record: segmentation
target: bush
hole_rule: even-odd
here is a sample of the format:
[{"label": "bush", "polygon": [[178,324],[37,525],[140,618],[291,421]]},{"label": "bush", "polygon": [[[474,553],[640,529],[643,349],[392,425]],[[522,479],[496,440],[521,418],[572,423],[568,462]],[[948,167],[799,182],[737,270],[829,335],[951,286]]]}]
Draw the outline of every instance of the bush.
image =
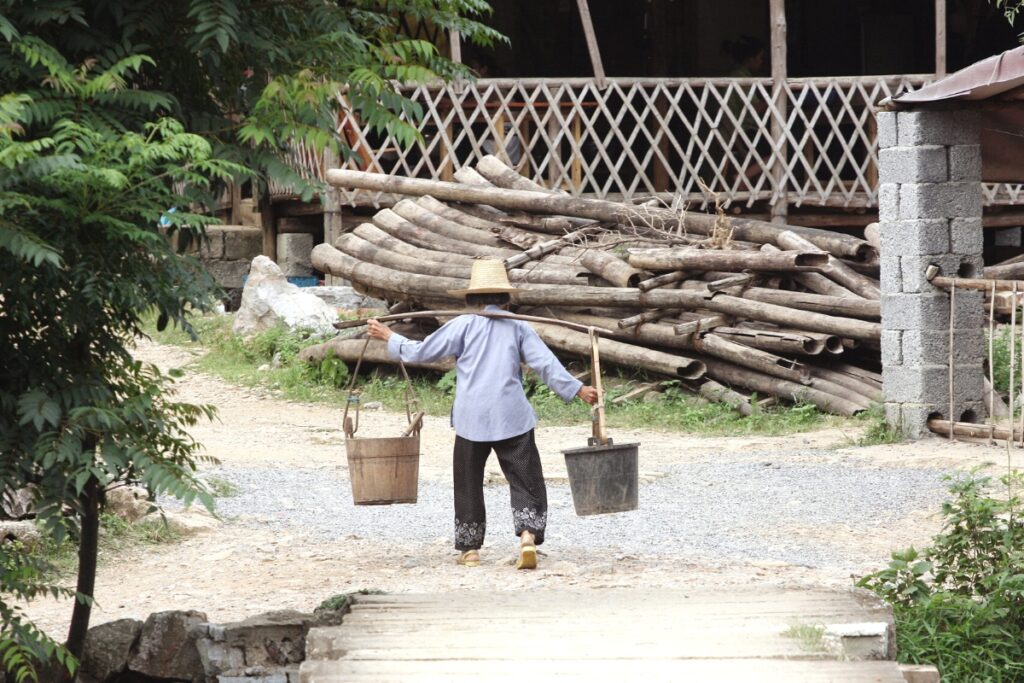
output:
[{"label": "bush", "polygon": [[933,538],[932,545],[919,552],[913,548],[894,553],[887,568],[859,579],[858,585],[872,590],[893,605],[900,662],[933,664],[939,668],[944,681],[951,683],[973,681],[1024,682],[1024,554],[1020,551],[1024,542],[1024,526],[1018,516],[1020,499],[1016,492],[1024,482],[1020,473],[1014,472],[1000,478],[1007,491],[1006,498],[991,496],[992,478],[974,473],[952,479],[949,490],[953,497],[941,506],[945,522],[943,532]]}]

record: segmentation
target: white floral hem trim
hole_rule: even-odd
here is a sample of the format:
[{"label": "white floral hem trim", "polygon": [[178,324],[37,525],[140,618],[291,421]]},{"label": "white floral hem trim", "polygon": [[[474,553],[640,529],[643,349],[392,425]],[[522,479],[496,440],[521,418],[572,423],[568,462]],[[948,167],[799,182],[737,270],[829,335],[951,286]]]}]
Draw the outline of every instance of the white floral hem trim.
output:
[{"label": "white floral hem trim", "polygon": [[513,509],[513,518],[517,534],[527,529],[542,531],[546,528],[547,516],[547,511],[540,512],[532,508],[524,508],[522,509]]},{"label": "white floral hem trim", "polygon": [[477,548],[482,545],[485,533],[486,523],[470,522],[461,522],[457,517],[455,520],[455,540],[457,547],[464,548]]}]

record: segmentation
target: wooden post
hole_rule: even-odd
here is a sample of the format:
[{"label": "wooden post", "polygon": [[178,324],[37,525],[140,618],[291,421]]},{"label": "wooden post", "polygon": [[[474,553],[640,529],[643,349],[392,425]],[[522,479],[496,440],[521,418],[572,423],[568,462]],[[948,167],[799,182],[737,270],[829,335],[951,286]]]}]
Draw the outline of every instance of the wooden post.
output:
[{"label": "wooden post", "polygon": [[230,188],[230,198],[231,204],[229,216],[229,223],[232,225],[241,225],[241,204],[242,200],[241,193],[241,183],[236,181],[231,183]]},{"label": "wooden post", "polygon": [[450,58],[452,62],[458,63],[462,63],[461,46],[461,36],[459,31],[452,31],[449,36],[450,46]]},{"label": "wooden post", "polygon": [[268,185],[264,190],[259,199],[259,209],[261,218],[262,242],[262,254],[277,263],[277,233],[272,200]]},{"label": "wooden post", "polygon": [[947,27],[946,0],[935,0],[935,72],[937,77],[941,78],[945,76],[947,72],[946,45]]},{"label": "wooden post", "polygon": [[770,0],[771,32],[771,70],[774,110],[771,123],[772,142],[776,151],[774,161],[770,170],[773,184],[776,189],[771,210],[773,223],[786,224],[788,215],[788,195],[784,188],[786,162],[788,157],[785,139],[788,111],[786,88],[787,70],[787,27],[785,9],[785,0]]},{"label": "wooden post", "polygon": [[580,15],[597,86],[599,88],[605,87],[605,74],[589,9],[588,0],[577,0]]},{"label": "wooden post", "polygon": [[[329,186],[322,198],[324,228],[323,232],[325,244],[333,245],[343,232],[343,223],[341,209],[341,199],[339,190],[333,186]],[[324,162],[326,169],[338,167],[340,161],[331,150],[324,150]],[[344,279],[325,272],[325,285],[332,286],[346,284]]]}]

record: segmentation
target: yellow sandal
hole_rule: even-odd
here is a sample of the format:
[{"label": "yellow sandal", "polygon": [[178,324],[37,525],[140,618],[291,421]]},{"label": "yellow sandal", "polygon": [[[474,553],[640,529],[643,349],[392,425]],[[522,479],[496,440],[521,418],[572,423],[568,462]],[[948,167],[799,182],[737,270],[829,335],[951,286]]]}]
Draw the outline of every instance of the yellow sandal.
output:
[{"label": "yellow sandal", "polygon": [[535,545],[529,544],[520,546],[520,553],[516,565],[516,570],[529,569],[535,569],[537,566],[537,550]]},{"label": "yellow sandal", "polygon": [[472,550],[463,551],[457,560],[458,565],[469,567],[477,567],[481,564],[478,551],[470,549]]}]

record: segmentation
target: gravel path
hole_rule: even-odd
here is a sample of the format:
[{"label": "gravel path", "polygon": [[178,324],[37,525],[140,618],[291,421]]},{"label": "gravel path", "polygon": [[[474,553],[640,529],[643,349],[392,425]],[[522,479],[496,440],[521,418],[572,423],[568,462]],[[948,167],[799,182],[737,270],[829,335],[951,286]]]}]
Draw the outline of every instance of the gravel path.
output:
[{"label": "gravel path", "polygon": [[[619,553],[699,557],[712,562],[755,558],[811,567],[847,567],[870,560],[872,551],[862,545],[829,542],[830,531],[840,527],[847,534],[868,533],[882,525],[893,523],[920,508],[937,508],[944,491],[941,471],[915,468],[877,468],[822,461],[828,451],[808,450],[784,453],[750,453],[740,461],[698,461],[670,467],[664,476],[641,485],[639,511],[582,518],[575,515],[568,485],[549,482],[549,548],[590,553],[611,543]],[[353,506],[344,467],[284,468],[230,466],[216,469],[216,476],[236,486],[236,495],[218,499],[219,512],[229,523],[284,534],[300,533],[330,542],[352,537],[408,543],[431,541],[451,533],[452,505],[450,484],[421,480],[417,505]],[[489,542],[506,544],[511,530],[507,485],[497,481],[486,487],[485,495],[490,516]]]}]

